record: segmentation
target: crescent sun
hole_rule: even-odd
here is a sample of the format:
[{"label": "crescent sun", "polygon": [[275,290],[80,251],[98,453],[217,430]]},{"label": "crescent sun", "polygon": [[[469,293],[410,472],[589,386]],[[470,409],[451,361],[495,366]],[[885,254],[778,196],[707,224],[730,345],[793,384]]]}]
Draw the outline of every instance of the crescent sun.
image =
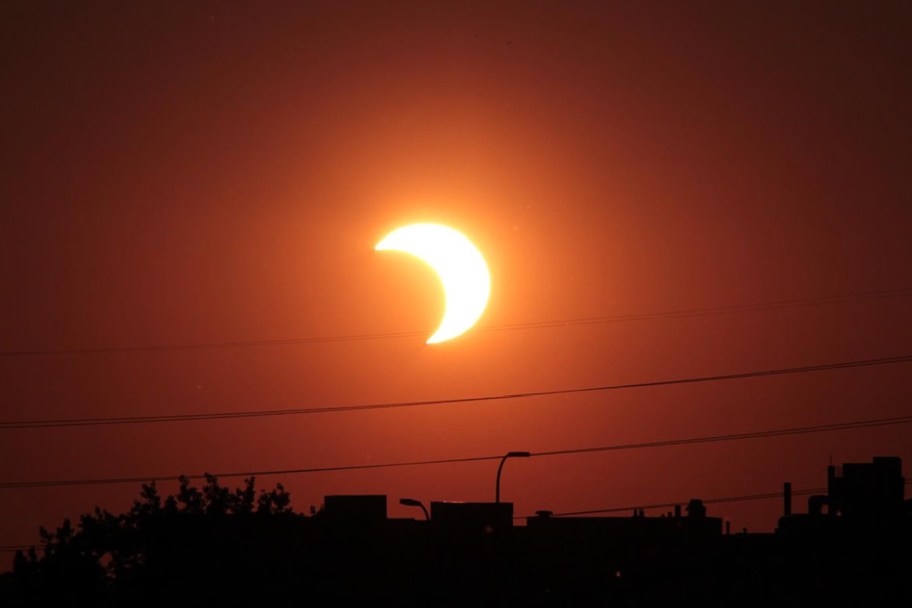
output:
[{"label": "crescent sun", "polygon": [[483,256],[471,241],[457,230],[440,224],[420,223],[401,227],[387,234],[374,248],[378,251],[398,251],[414,255],[429,265],[437,274],[443,286],[445,294],[445,311],[439,326],[427,341],[427,344],[439,343],[459,336],[472,327],[484,312],[490,293],[490,274]]}]

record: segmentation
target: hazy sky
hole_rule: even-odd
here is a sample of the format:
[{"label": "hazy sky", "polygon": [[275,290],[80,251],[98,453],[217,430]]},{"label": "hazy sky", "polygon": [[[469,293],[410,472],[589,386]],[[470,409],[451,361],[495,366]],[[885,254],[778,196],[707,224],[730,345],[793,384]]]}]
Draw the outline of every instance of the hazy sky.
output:
[{"label": "hazy sky", "polygon": [[[912,179],[912,45],[912,5],[904,2],[519,2],[279,2],[273,3],[173,2],[6,2],[0,10],[0,307],[0,400],[3,420],[198,413],[455,398],[700,376],[912,354]],[[791,376],[435,407],[188,423],[0,431],[0,482],[314,467],[541,451],[907,415],[912,391],[907,364]],[[807,436],[513,461],[505,469],[502,492],[521,515],[777,491],[789,479],[797,489],[825,485],[825,465],[896,454],[912,465],[908,426]],[[413,221],[441,221],[464,231],[487,256],[493,278],[491,304],[477,329],[450,344],[424,345],[442,313],[442,290],[431,270],[407,256],[372,251],[386,231]],[[260,478],[260,484],[285,483],[300,511],[334,493],[388,493],[393,516],[417,515],[395,504],[402,495],[428,500],[493,500],[496,463]],[[36,542],[38,525],[54,526],[97,505],[123,511],[138,494],[138,485],[0,490],[0,545]],[[10,356],[9,352],[365,336],[377,338],[207,349]],[[773,529],[781,504],[770,501],[710,506],[736,528]],[[606,322],[606,318],[767,303],[798,299],[805,305]],[[829,302],[825,297],[900,290],[900,294]],[[543,327],[536,323],[594,318],[605,322]]]}]

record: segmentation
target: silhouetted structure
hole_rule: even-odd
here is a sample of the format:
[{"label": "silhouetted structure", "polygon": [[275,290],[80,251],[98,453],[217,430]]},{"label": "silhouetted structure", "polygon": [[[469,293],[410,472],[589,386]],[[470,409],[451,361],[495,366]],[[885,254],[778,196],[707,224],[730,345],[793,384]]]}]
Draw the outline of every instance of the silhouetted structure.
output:
[{"label": "silhouetted structure", "polygon": [[43,556],[18,554],[13,572],[0,577],[0,606],[88,603],[94,605],[179,606],[260,604],[293,598],[302,603],[419,606],[542,606],[649,605],[673,603],[751,606],[836,604],[895,605],[912,601],[912,561],[908,549],[912,534],[912,520],[899,458],[878,458],[869,463],[850,463],[829,469],[827,495],[809,497],[808,513],[793,513],[790,484],[784,486],[782,516],[775,534],[722,534],[722,519],[708,515],[706,506],[699,498],[655,518],[638,509],[626,517],[557,517],[545,510],[514,527],[512,503],[431,502],[430,519],[389,519],[385,495],[327,495],[323,508],[310,517],[292,513],[283,488],[255,495],[252,479],[233,493],[211,477],[200,491],[183,480],[178,494],[163,499],[148,485],[128,513],[116,516],[100,510],[45,534]]},{"label": "silhouetted structure", "polygon": [[[839,467],[829,466],[827,472],[827,494],[809,496],[807,514],[796,514],[791,512],[790,500],[786,499],[783,517],[779,521],[778,531],[785,534],[862,532],[866,534],[893,533],[903,528],[909,515],[908,503],[904,500],[905,480],[902,474],[901,460],[896,457],[876,457],[869,463],[847,463]],[[786,496],[790,497],[790,484],[786,484]]]},{"label": "silhouetted structure", "polygon": [[[912,521],[904,495],[905,481],[902,475],[901,459],[894,457],[876,457],[869,463],[847,463],[839,467],[829,466],[827,470],[827,494],[809,496],[807,513],[792,513],[790,501],[786,500],[777,530],[776,558],[783,569],[775,581],[793,597],[829,597],[843,605],[893,605],[903,599],[912,601],[912,562],[908,550],[912,535]],[[791,495],[787,485],[786,496]]]},{"label": "silhouetted structure", "polygon": [[875,457],[871,463],[846,463],[839,469],[831,465],[828,469],[828,502],[830,506],[830,512],[834,515],[856,520],[865,519],[871,520],[878,519],[894,520],[904,515],[904,490],[905,480],[902,474],[901,460],[896,457]]},{"label": "silhouetted structure", "polygon": [[387,520],[387,497],[383,495],[331,495],[324,497],[324,506],[322,514],[327,521],[338,522],[349,525],[356,524],[376,524]]},{"label": "silhouetted structure", "polygon": [[513,526],[513,504],[501,502],[497,503],[461,502],[436,502],[431,502],[431,521],[435,530],[446,533],[477,535],[503,534],[512,530]]}]

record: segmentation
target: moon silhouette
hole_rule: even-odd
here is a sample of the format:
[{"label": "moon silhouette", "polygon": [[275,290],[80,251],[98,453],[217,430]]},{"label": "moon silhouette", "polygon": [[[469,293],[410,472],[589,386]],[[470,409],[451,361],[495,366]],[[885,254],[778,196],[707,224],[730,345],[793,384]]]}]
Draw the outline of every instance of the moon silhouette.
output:
[{"label": "moon silhouette", "polygon": [[401,227],[387,234],[374,248],[378,251],[398,251],[414,255],[429,265],[437,273],[445,292],[445,311],[439,326],[425,343],[430,344],[442,342],[458,337],[472,327],[484,312],[490,293],[490,274],[486,263],[481,253],[470,240],[457,230],[440,224],[420,223]]}]

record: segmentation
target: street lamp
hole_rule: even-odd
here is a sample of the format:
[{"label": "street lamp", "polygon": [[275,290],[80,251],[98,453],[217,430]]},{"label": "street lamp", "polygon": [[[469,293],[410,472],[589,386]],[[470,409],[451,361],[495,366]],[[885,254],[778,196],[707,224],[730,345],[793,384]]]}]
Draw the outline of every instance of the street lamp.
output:
[{"label": "street lamp", "polygon": [[426,520],[431,520],[427,509],[421,501],[416,499],[410,498],[400,498],[399,503],[404,506],[419,507],[421,508],[424,514]]},{"label": "street lamp", "polygon": [[512,451],[505,454],[500,461],[497,472],[496,481],[495,503],[500,503],[500,485],[501,475],[504,464],[508,458],[514,457],[523,458],[527,458],[531,456],[531,453],[526,451]]}]

